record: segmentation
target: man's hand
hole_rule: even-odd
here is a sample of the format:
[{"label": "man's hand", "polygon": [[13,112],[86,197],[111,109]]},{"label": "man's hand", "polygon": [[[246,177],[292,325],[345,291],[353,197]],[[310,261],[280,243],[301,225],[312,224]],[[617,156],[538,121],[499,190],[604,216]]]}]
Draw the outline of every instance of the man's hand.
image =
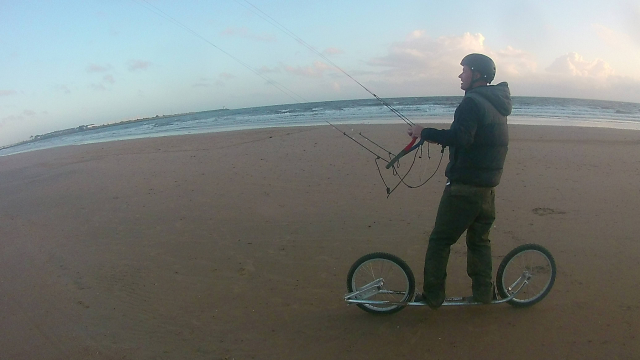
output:
[{"label": "man's hand", "polygon": [[[423,127],[419,125],[413,125],[413,126],[409,128],[407,132],[409,136],[413,137],[411,138],[421,139],[421,134],[424,127]],[[426,139],[425,140],[426,142],[434,144],[438,144],[438,143],[432,140]]]},{"label": "man's hand", "polygon": [[422,130],[425,128],[419,125],[413,125],[413,126],[409,128],[407,132],[409,136],[410,136],[413,138],[420,139]]}]

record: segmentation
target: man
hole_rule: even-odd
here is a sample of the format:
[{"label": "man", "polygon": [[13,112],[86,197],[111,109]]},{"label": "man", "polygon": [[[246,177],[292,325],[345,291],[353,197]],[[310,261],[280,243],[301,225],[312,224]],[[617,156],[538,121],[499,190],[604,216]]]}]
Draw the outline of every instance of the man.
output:
[{"label": "man", "polygon": [[445,174],[448,180],[440,202],[434,228],[430,236],[425,259],[423,292],[417,294],[414,301],[425,302],[434,309],[442,305],[445,299],[446,270],[451,247],[466,230],[467,258],[467,272],[472,281],[473,302],[491,303],[493,294],[492,279],[492,263],[489,233],[495,218],[495,187],[499,184],[508,147],[507,116],[511,114],[512,107],[508,84],[504,82],[497,85],[488,85],[494,80],[496,69],[493,60],[483,54],[470,54],[462,59],[461,88],[466,93],[455,112],[453,122],[448,130],[439,130],[416,125],[407,130],[410,136],[449,147],[449,162]]}]

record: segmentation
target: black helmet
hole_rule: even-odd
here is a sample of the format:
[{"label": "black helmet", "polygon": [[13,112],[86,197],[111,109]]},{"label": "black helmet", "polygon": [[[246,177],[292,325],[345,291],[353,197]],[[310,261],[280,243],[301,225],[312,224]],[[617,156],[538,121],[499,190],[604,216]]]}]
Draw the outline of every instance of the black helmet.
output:
[{"label": "black helmet", "polygon": [[474,53],[466,56],[462,59],[461,64],[463,66],[467,66],[474,71],[479,73],[483,76],[479,79],[484,79],[487,83],[491,83],[495,76],[496,72],[496,68],[495,64],[492,59],[485,55],[476,53]]}]

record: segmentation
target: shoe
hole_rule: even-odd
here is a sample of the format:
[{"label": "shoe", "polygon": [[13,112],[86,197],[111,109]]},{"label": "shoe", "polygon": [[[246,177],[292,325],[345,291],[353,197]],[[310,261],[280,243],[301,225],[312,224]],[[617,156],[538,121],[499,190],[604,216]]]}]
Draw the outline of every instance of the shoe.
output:
[{"label": "shoe", "polygon": [[426,297],[425,297],[423,293],[416,293],[413,302],[424,303],[425,303],[432,309],[438,309],[442,303],[436,304],[432,302]]},{"label": "shoe", "polygon": [[471,303],[475,303],[477,302],[473,296],[467,296],[462,298],[462,302]]},{"label": "shoe", "polygon": [[473,296],[473,301],[476,302],[484,304],[490,304],[492,300],[491,301],[491,297],[487,297],[479,298],[475,296]]},{"label": "shoe", "polygon": [[490,304],[493,300],[497,300],[495,286],[492,282],[490,288],[484,287],[476,287],[472,286],[474,302],[477,302],[485,304]]}]

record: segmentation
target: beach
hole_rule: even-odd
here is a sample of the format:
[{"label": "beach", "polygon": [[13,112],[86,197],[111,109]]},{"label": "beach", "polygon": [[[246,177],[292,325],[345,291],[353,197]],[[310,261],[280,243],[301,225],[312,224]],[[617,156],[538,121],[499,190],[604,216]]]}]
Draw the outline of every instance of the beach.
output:
[{"label": "beach", "polygon": [[[496,191],[497,220],[491,234],[495,274],[500,260],[515,246],[535,242],[551,250],[558,267],[557,281],[548,297],[531,308],[515,309],[508,305],[444,308],[409,307],[390,316],[374,316],[344,302],[348,268],[361,256],[374,251],[392,252],[409,263],[421,288],[424,255],[443,188],[448,151],[433,179],[417,190],[400,186],[388,199],[372,155],[329,126],[290,127],[151,138],[62,147],[0,157],[1,220],[0,263],[0,359],[450,359],[632,359],[640,355],[640,313],[638,280],[640,249],[637,208],[640,203],[640,131],[597,128],[511,125],[509,151],[502,180]],[[449,296],[470,296],[470,281],[466,274],[466,247],[463,239],[452,248],[446,288]],[[370,139],[384,139],[396,152],[409,142],[404,125],[362,125]],[[433,173],[440,157],[439,147],[430,145],[407,179],[418,184]],[[402,159],[401,172],[410,167],[411,159]],[[385,172],[387,182],[394,187],[398,180]]]}]

